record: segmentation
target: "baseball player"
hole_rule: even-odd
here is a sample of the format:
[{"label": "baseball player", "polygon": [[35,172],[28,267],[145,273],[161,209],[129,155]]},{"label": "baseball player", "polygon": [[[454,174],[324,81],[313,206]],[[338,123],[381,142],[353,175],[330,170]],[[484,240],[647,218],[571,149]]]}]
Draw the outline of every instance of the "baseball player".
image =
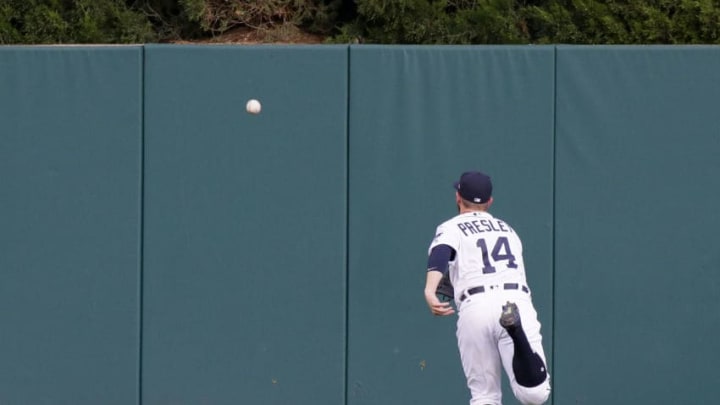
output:
[{"label": "baseball player", "polygon": [[456,335],[462,364],[471,396],[470,405],[501,405],[501,365],[508,376],[515,397],[524,405],[546,403],[550,393],[550,383],[543,350],[540,327],[526,280],[521,241],[513,229],[505,222],[492,216],[488,210],[493,201],[491,177],[479,172],[465,172],[455,186],[455,198],[459,214],[438,226],[429,250],[425,297],[431,312],[438,316],[447,316],[456,313],[448,300],[454,299],[458,315]]}]

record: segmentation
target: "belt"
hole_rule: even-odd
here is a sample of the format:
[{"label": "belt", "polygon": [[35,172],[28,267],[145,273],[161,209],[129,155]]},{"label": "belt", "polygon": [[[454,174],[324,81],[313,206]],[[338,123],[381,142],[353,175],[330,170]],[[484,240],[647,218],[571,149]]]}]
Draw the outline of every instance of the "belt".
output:
[{"label": "belt", "polygon": [[[460,302],[464,301],[468,296],[476,294],[485,292],[486,290],[485,286],[474,287],[469,289],[464,293],[460,296]],[[525,286],[517,283],[506,283],[502,285],[504,290],[516,290],[520,289],[524,292],[529,293],[529,289]],[[495,288],[493,286],[491,289]]]}]

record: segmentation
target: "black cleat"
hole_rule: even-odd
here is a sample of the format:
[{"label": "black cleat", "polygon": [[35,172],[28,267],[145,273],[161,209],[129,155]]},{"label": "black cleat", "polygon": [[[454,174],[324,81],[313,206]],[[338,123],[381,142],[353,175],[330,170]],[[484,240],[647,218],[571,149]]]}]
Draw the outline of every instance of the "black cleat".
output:
[{"label": "black cleat", "polygon": [[521,321],[519,311],[516,304],[508,301],[507,304],[502,306],[502,313],[499,321],[502,327],[506,329],[510,328],[515,329],[521,325]]}]

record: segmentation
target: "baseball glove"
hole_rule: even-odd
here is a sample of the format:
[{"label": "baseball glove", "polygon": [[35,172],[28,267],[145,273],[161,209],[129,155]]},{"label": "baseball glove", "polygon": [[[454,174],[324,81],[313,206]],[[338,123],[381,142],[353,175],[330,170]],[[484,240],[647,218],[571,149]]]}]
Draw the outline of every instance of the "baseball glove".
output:
[{"label": "baseball glove", "polygon": [[436,294],[441,302],[447,302],[453,300],[454,296],[454,287],[453,287],[449,277],[449,272],[445,273],[438,286],[436,290]]}]

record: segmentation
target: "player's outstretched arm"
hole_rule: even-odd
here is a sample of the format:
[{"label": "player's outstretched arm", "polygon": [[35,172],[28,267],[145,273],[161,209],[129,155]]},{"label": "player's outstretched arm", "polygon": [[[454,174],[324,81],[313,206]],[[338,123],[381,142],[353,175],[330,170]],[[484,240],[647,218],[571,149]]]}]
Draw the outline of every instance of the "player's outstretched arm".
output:
[{"label": "player's outstretched arm", "polygon": [[436,295],[437,288],[443,276],[443,273],[439,271],[429,270],[427,273],[425,290],[424,292],[426,301],[433,315],[440,316],[446,316],[454,314],[455,312],[449,302],[441,302]]}]

